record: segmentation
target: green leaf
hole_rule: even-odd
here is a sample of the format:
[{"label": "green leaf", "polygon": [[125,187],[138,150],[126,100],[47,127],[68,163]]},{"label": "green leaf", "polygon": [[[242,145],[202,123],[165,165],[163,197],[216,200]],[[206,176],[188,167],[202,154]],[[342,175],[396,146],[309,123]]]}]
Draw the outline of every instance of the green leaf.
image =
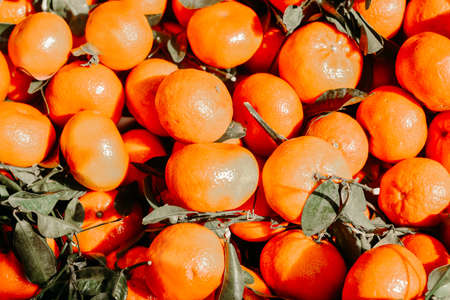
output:
[{"label": "green leaf", "polygon": [[160,22],[162,18],[162,14],[151,14],[149,15],[145,15],[145,16],[147,19],[150,26],[154,26],[160,23]]},{"label": "green leaf", "polygon": [[6,23],[0,23],[0,35],[4,33],[6,31],[13,28],[15,25],[16,24]]},{"label": "green leaf", "polygon": [[228,127],[226,131],[223,136],[216,141],[217,142],[222,142],[226,141],[230,139],[239,139],[245,137],[246,133],[246,128],[242,126],[242,124],[238,122],[234,121],[232,121]]},{"label": "green leaf", "polygon": [[234,245],[227,240],[225,247],[225,261],[226,265],[221,288],[219,296],[219,300],[242,300],[244,291],[243,271],[240,264]]},{"label": "green leaf", "polygon": [[425,296],[426,296],[425,300],[434,299],[433,296],[438,300],[450,299],[450,264],[445,265],[435,269],[429,274],[428,278],[427,287],[428,291]]},{"label": "green leaf", "polygon": [[395,230],[389,230],[385,236],[372,247],[375,248],[383,245],[392,244],[403,245],[397,234]]},{"label": "green leaf", "polygon": [[23,191],[12,194],[7,201],[12,207],[17,208],[24,212],[32,212],[39,213],[44,215],[48,215],[52,211],[59,199],[58,194],[37,194]]},{"label": "green leaf", "polygon": [[301,219],[302,229],[306,236],[311,236],[327,229],[336,219],[338,213],[339,205],[338,205],[340,197],[339,190],[339,185],[330,180],[326,180],[315,189],[308,198],[302,212]]},{"label": "green leaf", "polygon": [[9,197],[9,193],[6,186],[2,185],[0,185],[0,200],[7,199]]},{"label": "green leaf", "polygon": [[114,273],[108,283],[107,288],[108,291],[112,296],[114,300],[126,300],[128,291],[127,282],[127,280],[124,272],[123,271]]},{"label": "green leaf", "polygon": [[49,81],[47,80],[35,80],[31,82],[30,83],[30,84],[27,91],[28,94],[33,94],[39,91],[46,86]]},{"label": "green leaf", "polygon": [[19,220],[15,227],[13,240],[13,244],[18,257],[24,268],[25,273],[30,281],[37,284],[44,284],[57,272],[56,265],[56,259],[53,252],[50,248],[45,240],[35,232],[32,227],[28,222]]},{"label": "green leaf", "polygon": [[9,37],[15,25],[15,24],[4,23],[0,23],[0,51],[2,51],[5,53],[7,52],[7,48]]},{"label": "green leaf", "polygon": [[[339,217],[346,222],[348,222],[359,228],[362,228],[367,231],[374,230],[375,226],[373,225],[365,214],[366,209],[367,205],[363,188],[355,184],[350,184],[350,193],[348,201],[345,207],[342,211]],[[346,199],[347,197],[347,189],[342,189],[343,194],[341,198]]]},{"label": "green leaf", "polygon": [[90,300],[110,300],[111,298],[110,294],[108,293],[101,293],[91,298]]},{"label": "green leaf", "polygon": [[300,25],[304,17],[303,9],[302,6],[293,5],[289,5],[285,10],[283,14],[282,20],[284,25],[285,25],[288,32],[291,33]]},{"label": "green leaf", "polygon": [[171,205],[164,205],[164,206],[154,209],[153,211],[143,218],[142,223],[143,225],[154,224],[167,220],[170,218],[174,218],[186,216],[188,214],[193,212],[180,207]]},{"label": "green leaf", "polygon": [[204,226],[214,232],[215,232],[218,237],[222,239],[223,237],[224,239],[228,229],[228,228],[223,222],[217,219],[216,219],[205,222],[203,225]]},{"label": "green leaf", "polygon": [[340,252],[343,256],[348,264],[351,266],[364,251],[363,241],[361,239],[349,226],[337,220],[330,228],[330,232],[336,239],[336,245]]},{"label": "green leaf", "polygon": [[287,139],[279,134],[268,125],[253,107],[249,102],[244,102],[244,105],[251,115],[266,132],[276,144],[280,144],[287,140]]},{"label": "green leaf", "polygon": [[138,183],[136,181],[124,186],[118,188],[118,192],[114,200],[114,207],[118,213],[122,216],[126,216],[131,213],[135,204],[135,199],[139,193],[138,191],[139,189]]},{"label": "green leaf", "polygon": [[64,217],[64,221],[77,227],[81,227],[82,224],[84,220],[85,214],[84,208],[80,202],[76,197],[75,199],[71,200],[67,206],[65,210]]},{"label": "green leaf", "polygon": [[325,112],[331,112],[340,110],[347,106],[356,104],[362,101],[368,94],[357,89],[347,88],[340,88],[338,89],[328,90],[319,96],[314,103],[309,105],[305,105],[304,109],[304,113],[306,117],[312,117]]},{"label": "green leaf", "polygon": [[80,232],[81,228],[63,220],[55,217],[38,214],[38,219],[37,224],[39,232],[44,236],[48,238],[56,238],[64,236],[70,234]]},{"label": "green leaf", "polygon": [[89,296],[93,296],[98,294],[104,291],[105,285],[105,281],[113,275],[113,271],[109,270],[107,267],[93,266],[91,267],[87,267],[77,271],[75,271],[75,285],[78,291],[83,295]]},{"label": "green leaf", "polygon": [[167,49],[170,55],[172,60],[176,63],[179,63],[183,61],[186,55],[187,46],[187,42],[186,35],[183,33],[171,37],[167,42]]},{"label": "green leaf", "polygon": [[41,171],[37,165],[33,166],[34,167],[24,168],[14,167],[6,165],[0,165],[3,169],[9,170],[13,175],[14,178],[18,180],[24,185],[30,185],[41,179],[40,175]]},{"label": "green leaf", "polygon": [[359,43],[360,48],[364,55],[377,53],[379,51],[383,49],[384,41],[383,37],[378,34],[364,19],[357,11],[352,8],[348,11],[355,19],[358,25],[360,30]]},{"label": "green leaf", "polygon": [[223,0],[180,0],[181,4],[186,8],[191,9],[196,9],[208,6],[221,2]]},{"label": "green leaf", "polygon": [[11,191],[17,192],[22,191],[21,187],[15,182],[14,181],[10,179],[6,176],[2,174],[0,174],[0,184],[4,185],[5,187]]}]

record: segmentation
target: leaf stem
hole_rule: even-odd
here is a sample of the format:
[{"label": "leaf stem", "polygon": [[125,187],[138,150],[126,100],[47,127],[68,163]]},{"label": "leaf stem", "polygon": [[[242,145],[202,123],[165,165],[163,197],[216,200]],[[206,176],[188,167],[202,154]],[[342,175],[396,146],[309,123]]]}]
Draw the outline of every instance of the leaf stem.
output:
[{"label": "leaf stem", "polygon": [[251,115],[269,135],[276,144],[279,145],[284,142],[288,140],[288,139],[279,134],[272,129],[263,119],[253,107],[249,102],[244,102],[244,105],[247,109]]}]

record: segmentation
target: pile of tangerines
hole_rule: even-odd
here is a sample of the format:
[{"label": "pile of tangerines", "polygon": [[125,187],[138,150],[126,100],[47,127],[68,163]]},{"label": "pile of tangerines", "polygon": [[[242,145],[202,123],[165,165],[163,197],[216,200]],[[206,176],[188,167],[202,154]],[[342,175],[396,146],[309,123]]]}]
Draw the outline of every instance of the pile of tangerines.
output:
[{"label": "pile of tangerines", "polygon": [[2,0],[0,4],[0,299],[238,300],[263,299],[339,300],[370,299],[450,299],[450,36],[450,2],[446,0],[198,0],[130,0],[91,1],[81,0]]}]

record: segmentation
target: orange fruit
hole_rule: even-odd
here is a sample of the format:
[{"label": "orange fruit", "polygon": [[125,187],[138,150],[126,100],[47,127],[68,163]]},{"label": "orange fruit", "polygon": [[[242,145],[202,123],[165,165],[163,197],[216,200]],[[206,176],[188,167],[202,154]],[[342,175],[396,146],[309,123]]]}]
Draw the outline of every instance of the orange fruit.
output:
[{"label": "orange fruit", "polygon": [[106,224],[81,232],[77,234],[77,239],[82,253],[101,253],[106,255],[112,251],[118,248],[124,243],[135,236],[141,231],[142,209],[138,204],[135,204],[131,212],[128,216],[123,216],[118,213],[114,206],[114,202],[117,195],[117,190],[106,192],[97,192],[91,191],[82,196],[79,200],[83,207],[85,212],[85,217],[81,227],[84,229],[90,228],[100,224],[109,222],[124,218],[117,222]]},{"label": "orange fruit", "polygon": [[190,18],[187,29],[187,36],[192,50],[197,58],[209,65],[219,68],[232,68],[242,64],[250,59],[260,46],[263,36],[262,26],[258,17],[252,9],[236,1],[222,2],[206,7],[200,9]]},{"label": "orange fruit", "polygon": [[124,143],[116,126],[110,119],[98,113],[90,111],[83,111],[74,115],[66,124],[61,135],[60,142],[61,152],[66,160],[72,174],[79,183],[90,189],[97,191],[107,191],[112,190],[119,186],[126,174],[129,158]]},{"label": "orange fruit", "polygon": [[362,102],[358,108],[356,117],[358,121],[366,131],[369,138],[369,149],[370,153],[379,159],[386,162],[395,162],[404,159],[416,156],[421,150],[425,144],[427,137],[427,126],[425,114],[419,103],[409,94],[400,88],[392,86],[385,86],[373,90]]},{"label": "orange fruit", "polygon": [[342,300],[371,299],[402,299],[409,300],[421,295],[424,290],[426,283],[426,276],[425,271],[420,261],[415,255],[405,248],[398,245],[389,244],[374,248],[362,254],[351,268],[346,277],[343,290]]},{"label": "orange fruit", "polygon": [[165,172],[166,183],[169,191],[177,200],[179,206],[192,210],[205,212],[229,210],[238,207],[248,200],[255,191],[258,183],[259,174],[257,161],[251,152],[241,146],[221,143],[210,143],[208,144],[191,144],[172,154],[167,164]]},{"label": "orange fruit", "polygon": [[222,81],[214,75],[203,71],[192,69],[182,69],[174,72],[167,76],[162,82],[157,90],[155,102],[157,113],[162,126],[173,138],[185,143],[202,143],[213,142],[219,139],[225,132],[231,122],[233,111],[231,97],[226,87]]},{"label": "orange fruit", "polygon": [[67,23],[62,18],[55,14],[47,12],[40,12],[29,16],[15,26],[8,40],[8,54],[13,64],[31,76],[39,80],[44,80],[49,78],[55,73],[66,63],[72,47],[72,33]]},{"label": "orange fruit", "polygon": [[381,209],[392,222],[397,225],[401,225],[419,227],[433,226],[439,223],[439,214],[446,209],[450,202],[450,176],[446,169],[440,164],[433,160],[425,158],[409,158],[398,163],[387,171],[383,176],[381,180],[380,193],[378,200],[378,204]]},{"label": "orange fruit", "polygon": [[6,61],[5,57],[1,51],[0,52],[0,102],[4,100],[10,88],[10,80],[11,82],[10,76],[10,72],[8,66],[7,59]]},{"label": "orange fruit", "polygon": [[139,13],[146,15],[154,15],[163,14],[165,10],[167,2],[167,0],[121,0],[123,1],[129,5]]},{"label": "orange fruit", "polygon": [[450,172],[450,157],[448,154],[450,150],[450,112],[442,112],[436,116],[431,123],[428,130],[428,137],[426,145],[426,156],[439,162]]},{"label": "orange fruit", "polygon": [[410,234],[402,237],[401,241],[405,247],[413,253],[422,263],[424,267],[425,271],[427,275],[436,268],[450,263],[450,257],[444,245],[440,241],[433,237],[429,235],[420,233]]},{"label": "orange fruit", "polygon": [[346,35],[338,31],[333,25],[321,22],[313,22],[299,28],[290,36],[281,49],[279,56],[279,69],[280,77],[289,82],[296,91],[301,101],[305,103],[313,103],[315,99],[327,90],[341,88],[354,88],[358,84],[362,69],[362,56],[356,44]]},{"label": "orange fruit", "polygon": [[313,190],[317,187],[319,183],[315,178],[315,174],[325,176],[334,175],[346,178],[351,178],[351,173],[350,168],[343,155],[340,151],[324,140],[311,136],[301,136],[303,137],[294,138],[280,145],[267,160],[262,173],[262,178],[265,195],[268,203],[273,210],[286,220],[293,223],[299,224],[301,220],[301,214],[307,199]]},{"label": "orange fruit", "polygon": [[185,300],[204,299],[220,286],[224,270],[224,255],[222,245],[217,235],[205,227],[197,224],[189,223],[181,223],[165,228],[153,241],[148,250],[147,255],[152,264],[146,268],[146,284],[158,299]]},{"label": "orange fruit", "polygon": [[252,73],[263,72],[270,72],[273,62],[275,69],[278,69],[277,64],[276,58],[284,40],[285,36],[281,30],[275,27],[271,27],[264,33],[262,41],[260,46],[253,56],[245,63],[245,67]]},{"label": "orange fruit", "polygon": [[366,22],[379,34],[388,39],[392,38],[397,33],[401,27],[406,5],[406,0],[379,0],[371,2],[369,9],[366,10],[364,0],[356,0],[353,5],[354,9],[359,12]]},{"label": "orange fruit", "polygon": [[283,13],[285,13],[284,12],[288,6],[293,5],[299,5],[306,0],[269,0],[269,2]]},{"label": "orange fruit", "polygon": [[245,288],[244,291],[243,300],[261,300],[266,298],[264,298],[256,295],[252,290],[256,291],[265,295],[272,295],[269,288],[268,288],[266,284],[263,280],[258,274],[244,266],[241,265],[241,268],[245,271],[250,274],[254,281],[253,283],[246,285],[250,288]]},{"label": "orange fruit", "polygon": [[357,174],[362,169],[366,162],[368,157],[368,140],[366,135],[360,124],[354,119],[345,113],[339,112],[333,112],[317,118],[309,125],[305,135],[315,136],[323,139],[329,142],[334,147],[342,152],[350,168],[352,175]]},{"label": "orange fruit", "polygon": [[178,69],[176,65],[168,61],[157,58],[152,58],[144,61],[137,65],[129,74],[126,81],[125,88],[127,101],[126,104],[131,114],[136,118],[137,122],[154,134],[162,136],[167,136],[168,134],[162,126],[161,127],[155,105],[155,99],[157,90],[160,84],[166,76]]},{"label": "orange fruit", "polygon": [[409,37],[422,32],[435,32],[446,36],[450,39],[450,22],[449,18],[450,10],[450,2],[447,0],[410,0],[407,6],[403,25],[403,29],[406,35]]},{"label": "orange fruit", "polygon": [[450,38],[431,32],[423,32],[409,38],[401,47],[398,53],[396,61],[396,75],[400,85],[412,93],[415,97],[426,105],[430,110],[439,111],[450,110],[450,99],[448,96],[448,87],[450,84]]},{"label": "orange fruit", "polygon": [[17,300],[23,300],[28,299],[32,297],[38,292],[39,286],[30,282],[26,277],[21,264],[16,257],[14,253],[11,251],[7,253],[0,253],[0,268],[2,271],[0,274],[0,279],[2,283],[2,287],[0,290],[0,299]]},{"label": "orange fruit", "polygon": [[95,64],[88,66],[81,66],[87,62],[80,61],[76,61],[62,67],[51,80],[45,92],[47,102],[50,114],[49,115],[52,121],[59,126],[63,126],[73,115],[82,110],[91,110],[101,113],[107,117],[112,119],[116,124],[119,121],[124,103],[124,94],[122,84],[116,74],[110,69],[100,64]]},{"label": "orange fruit", "polygon": [[294,89],[288,83],[276,76],[266,73],[258,73],[250,76],[241,81],[237,86],[233,94],[234,118],[237,122],[241,123],[247,130],[244,140],[246,144],[253,153],[264,156],[270,155],[277,146],[277,145],[267,133],[251,115],[243,103],[248,101],[273,130],[285,137],[290,138],[298,135],[300,130],[303,119],[303,114],[302,105]]},{"label": "orange fruit", "polygon": [[189,9],[183,6],[180,0],[172,0],[172,9],[175,16],[180,25],[184,26],[182,27],[187,27],[189,21],[192,16],[198,9]]},{"label": "orange fruit", "polygon": [[[235,235],[244,240],[252,242],[257,242],[266,241],[275,235],[285,230],[286,223],[272,225],[271,221],[249,221],[247,222],[235,223],[230,226],[230,229]],[[255,215],[266,217],[276,216],[276,214],[267,203],[262,186],[261,184],[254,195],[242,205],[235,210],[241,210],[254,211]]]},{"label": "orange fruit", "polygon": [[5,23],[16,24],[20,22],[24,19],[29,15],[34,13],[33,0],[4,0],[0,2],[0,23]]},{"label": "orange fruit", "polygon": [[130,162],[144,163],[150,159],[155,157],[166,156],[167,154],[159,138],[153,135],[144,129],[133,129],[123,134],[122,136],[125,146],[130,158]]},{"label": "orange fruit", "polygon": [[29,105],[15,102],[0,102],[0,139],[2,142],[2,146],[0,150],[0,162],[20,167],[29,167],[42,162],[52,148],[55,140],[55,131],[49,119],[35,108]]},{"label": "orange fruit", "polygon": [[319,300],[336,299],[344,281],[346,270],[346,266],[344,260],[338,251],[331,243],[324,241],[320,243],[316,243],[312,238],[305,236],[301,230],[289,230],[274,237],[265,245],[261,253],[260,262],[260,267],[263,278],[270,288],[278,295],[298,300],[303,300],[315,299]]},{"label": "orange fruit", "polygon": [[99,52],[99,58],[101,63],[114,70],[118,71],[131,69],[146,58],[152,48],[153,40],[152,30],[145,16],[137,12],[121,1],[108,1],[97,6],[89,15],[86,25],[85,34],[87,42],[93,45]]},{"label": "orange fruit", "polygon": [[28,102],[36,97],[36,93],[32,94],[29,94],[28,91],[31,83],[34,79],[21,71],[13,65],[10,59],[6,55],[6,62],[7,60],[10,76],[10,82],[8,92],[8,99],[11,100],[21,102]]}]

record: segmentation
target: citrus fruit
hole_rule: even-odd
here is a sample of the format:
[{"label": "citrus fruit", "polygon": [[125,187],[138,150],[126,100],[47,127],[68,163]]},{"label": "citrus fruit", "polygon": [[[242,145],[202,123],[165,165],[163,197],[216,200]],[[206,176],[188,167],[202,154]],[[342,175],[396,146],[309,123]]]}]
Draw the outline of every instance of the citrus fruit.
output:
[{"label": "citrus fruit", "polygon": [[[142,208],[137,204],[135,204],[130,214],[126,216],[120,215],[115,208],[114,203],[118,193],[117,190],[106,192],[99,192],[91,191],[82,196],[79,200],[83,207],[85,212],[84,220],[82,226],[83,229],[92,228],[77,234],[77,242],[82,253],[101,253],[106,255],[115,249],[120,247],[123,243],[137,235],[141,230]],[[98,227],[90,228],[99,225]],[[111,222],[118,220],[117,222]]]},{"label": "citrus fruit", "polygon": [[229,210],[238,207],[248,200],[255,191],[258,183],[258,164],[251,152],[241,146],[221,143],[211,143],[207,144],[191,144],[172,154],[166,166],[165,175],[167,186],[170,193],[176,197],[180,206],[193,210],[202,212]]},{"label": "citrus fruit", "polygon": [[427,125],[424,111],[418,102],[409,94],[405,91],[397,87],[391,86],[384,86],[373,90],[362,102],[358,108],[356,117],[358,121],[368,134],[369,140],[369,149],[370,153],[379,159],[386,162],[396,162],[408,158],[416,156],[421,150],[425,144],[427,136]]},{"label": "citrus fruit", "polygon": [[354,88],[358,84],[362,70],[362,56],[356,44],[346,35],[338,30],[332,25],[321,22],[312,22],[296,30],[288,39],[284,44],[281,49],[278,60],[280,77],[286,80],[296,91],[302,103],[313,103],[315,99],[327,90],[341,88]]},{"label": "citrus fruit", "polygon": [[166,156],[167,154],[163,146],[158,138],[150,133],[144,129],[134,129],[129,131],[128,131],[122,135],[125,146],[130,158],[130,162],[144,163],[150,159],[155,157]]},{"label": "citrus fruit", "polygon": [[145,59],[151,50],[153,42],[153,37],[152,30],[145,16],[137,12],[122,1],[108,1],[97,6],[89,15],[86,25],[85,34],[87,42],[94,46],[99,52],[99,58],[101,63],[114,70],[127,70],[132,68]]},{"label": "citrus fruit", "polygon": [[245,5],[235,1],[222,2],[197,10],[190,19],[187,28],[187,36],[192,50],[197,58],[209,65],[219,68],[232,68],[242,64],[250,59],[260,46],[263,36],[262,27],[258,17],[252,9]]},{"label": "citrus fruit", "polygon": [[342,296],[342,300],[371,299],[402,299],[409,300],[421,295],[424,290],[426,283],[426,276],[425,271],[420,261],[415,255],[405,248],[398,245],[389,244],[374,248],[362,254],[351,268],[348,273],[345,280]]},{"label": "citrus fruit", "polygon": [[450,172],[450,157],[448,154],[450,150],[450,112],[443,112],[435,116],[429,127],[427,143],[426,144],[426,156],[439,162]]},{"label": "citrus fruit", "polygon": [[49,119],[35,108],[27,104],[15,102],[0,102],[0,139],[2,142],[2,146],[0,149],[0,162],[20,167],[29,167],[42,161],[51,150],[55,141],[55,131]]},{"label": "citrus fruit", "polygon": [[378,200],[378,204],[381,209],[394,224],[405,226],[424,227],[437,225],[440,221],[439,214],[445,210],[450,203],[450,176],[446,169],[440,164],[433,160],[425,158],[409,158],[398,163],[387,171],[382,177],[380,187],[380,194]]},{"label": "citrus fruit", "polygon": [[409,91],[419,100],[425,104],[431,111],[444,111],[450,109],[450,101],[448,95],[448,87],[450,83],[450,38],[431,32],[423,32],[411,37],[403,43],[397,55],[396,64],[396,74],[399,84]]},{"label": "citrus fruit", "polygon": [[320,244],[315,242],[312,238],[305,236],[301,230],[289,230],[274,237],[265,245],[261,253],[260,264],[261,273],[265,281],[272,290],[278,295],[292,299],[304,300],[311,299],[323,300],[336,298],[343,284],[346,272],[346,266],[344,260],[336,248],[330,242],[322,241]]},{"label": "citrus fruit", "polygon": [[243,104],[248,101],[259,114],[275,132],[287,138],[296,137],[299,133],[303,118],[302,104],[294,90],[288,83],[276,76],[266,73],[258,73],[250,76],[241,81],[237,86],[233,94],[234,119],[243,125],[247,130],[244,140],[249,149],[254,153],[258,155],[266,156],[270,155],[277,146],[276,144],[263,128],[252,116]]},{"label": "citrus fruit", "polygon": [[71,173],[78,182],[88,188],[97,191],[107,191],[115,189],[122,181],[126,175],[129,159],[124,143],[116,126],[110,119],[98,113],[91,111],[83,111],[74,115],[65,125],[61,135],[60,142],[61,151],[69,167]]},{"label": "citrus fruit", "polygon": [[212,231],[201,225],[189,223],[180,223],[166,228],[153,240],[148,250],[147,255],[148,259],[152,262],[150,266],[146,267],[146,283],[155,296],[159,299],[187,300],[194,299],[204,299],[220,286],[224,270],[224,253],[220,240]]},{"label": "citrus fruit", "polygon": [[89,66],[83,66],[87,62],[79,61],[75,61],[62,67],[51,80],[46,89],[45,94],[50,114],[49,114],[52,121],[59,126],[63,126],[73,115],[82,110],[90,110],[99,112],[111,119],[116,123],[119,121],[124,103],[124,94],[122,84],[116,74],[110,69],[100,64],[93,64]]},{"label": "citrus fruit", "polygon": [[275,27],[271,27],[264,33],[262,42],[260,46],[253,56],[245,63],[245,67],[252,73],[263,72],[271,72],[273,66],[276,70],[278,69],[277,60],[278,53],[280,49],[285,37],[281,30]]},{"label": "citrus fruit", "polygon": [[323,139],[329,142],[332,146],[341,151],[347,161],[352,174],[354,175],[360,171],[366,163],[368,156],[368,140],[364,131],[357,121],[348,115],[341,112],[333,112],[317,118],[311,122],[305,135],[315,136]]},{"label": "citrus fruit", "polygon": [[267,202],[272,209],[287,221],[298,224],[300,223],[302,211],[307,199],[313,190],[318,186],[319,182],[314,175],[320,175],[325,176],[334,175],[346,178],[351,178],[351,171],[343,155],[340,151],[324,140],[313,136],[301,136],[303,137],[294,138],[280,145],[271,155],[264,166],[262,174],[262,178],[264,190]]},{"label": "citrus fruit", "polygon": [[438,33],[450,38],[450,22],[449,18],[450,12],[450,2],[446,0],[410,0],[407,6],[403,25],[403,29],[406,35],[409,37],[422,32],[433,32]]},{"label": "citrus fruit", "polygon": [[5,23],[16,24],[23,20],[29,15],[34,13],[33,0],[5,0],[0,2],[0,23]]},{"label": "citrus fruit", "polygon": [[0,53],[0,102],[4,100],[9,91],[10,87],[10,80],[11,82],[10,76],[10,72],[7,61],[5,57],[1,51]]},{"label": "citrus fruit", "polygon": [[231,122],[233,111],[231,97],[226,87],[222,81],[214,75],[203,71],[192,69],[182,69],[167,75],[158,88],[155,101],[156,109],[159,119],[163,128],[175,139],[185,143],[202,143],[213,142],[219,139],[225,132]]},{"label": "citrus fruit", "polygon": [[155,105],[155,100],[157,89],[165,77],[178,69],[176,65],[168,61],[157,58],[151,58],[142,62],[132,69],[127,78],[125,88],[127,101],[126,102],[127,106],[131,114],[136,118],[137,122],[154,134],[164,136],[168,135],[164,128],[161,126]]},{"label": "citrus fruit", "polygon": [[2,271],[0,274],[0,279],[2,283],[2,287],[0,291],[0,298],[3,299],[20,300],[24,300],[28,299],[32,297],[38,292],[39,286],[30,282],[26,277],[23,268],[21,264],[12,251],[5,253],[0,253],[0,267]]},{"label": "citrus fruit", "polygon": [[427,275],[436,268],[450,263],[450,257],[444,245],[440,241],[433,237],[429,235],[420,233],[410,234],[402,237],[401,241],[405,247],[415,255],[422,263],[424,267],[425,271]]},{"label": "citrus fruit", "polygon": [[72,33],[67,23],[62,18],[55,14],[47,12],[40,12],[28,16],[14,27],[8,41],[8,54],[13,64],[36,79],[41,80],[47,79],[57,72],[66,62],[69,56],[72,45]]},{"label": "citrus fruit", "polygon": [[366,5],[364,0],[356,0],[353,5],[353,8],[360,13],[366,22],[379,34],[388,39],[392,38],[399,30],[402,24],[406,5],[406,0],[380,0],[371,2],[368,9],[365,8]]}]

